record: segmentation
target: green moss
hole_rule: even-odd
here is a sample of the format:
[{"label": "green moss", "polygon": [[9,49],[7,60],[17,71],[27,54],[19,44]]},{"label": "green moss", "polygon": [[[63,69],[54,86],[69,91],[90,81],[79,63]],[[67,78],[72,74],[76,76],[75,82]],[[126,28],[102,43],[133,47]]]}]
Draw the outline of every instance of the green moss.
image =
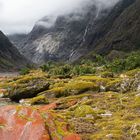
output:
[{"label": "green moss", "polygon": [[138,108],[140,108],[140,96],[136,96],[134,100],[135,102],[133,105],[133,107]]},{"label": "green moss", "polygon": [[91,94],[79,94],[81,95],[77,95],[69,96],[61,99],[66,100],[77,99],[86,98],[84,97],[88,98],[92,96]]},{"label": "green moss", "polygon": [[58,98],[64,96],[62,97],[68,96],[68,94],[67,90],[63,87],[56,87],[51,89],[47,91],[46,92],[48,97],[50,96],[53,97],[51,96],[56,97]]},{"label": "green moss", "polygon": [[111,78],[104,78],[92,75],[88,75],[90,76],[81,76],[76,79],[83,80],[97,83],[102,83],[100,82],[104,83],[107,83],[111,81],[113,79]]},{"label": "green moss", "polygon": [[49,102],[49,101],[45,95],[41,95],[30,99],[24,99],[22,103],[22,104],[29,105],[42,104],[48,104]]},{"label": "green moss", "polygon": [[140,68],[136,68],[138,69],[134,69],[126,72],[124,74],[130,77],[136,76],[134,75],[139,72],[140,72]]},{"label": "green moss", "polygon": [[15,79],[14,77],[14,80],[8,81],[5,83],[0,85],[0,88],[2,88],[6,90],[5,94],[4,92],[4,97],[7,97],[17,101],[21,99],[34,97],[39,93],[37,92],[41,92],[43,90],[47,90],[49,88],[49,84],[47,78],[46,78],[44,73],[41,73],[37,71],[38,72],[27,74],[29,75],[20,76],[17,78]]},{"label": "green moss", "polygon": [[1,124],[0,122],[0,129],[4,128],[5,126],[5,124]]},{"label": "green moss", "polygon": [[90,115],[95,115],[95,112],[94,111],[90,106],[86,105],[82,105],[80,106],[79,106],[75,109],[74,114],[75,117],[86,117],[86,115],[92,114]]},{"label": "green moss", "polygon": [[117,78],[115,79],[111,80],[113,81],[108,82],[108,84],[106,86],[107,91],[115,91],[116,92],[120,91],[120,85],[122,82],[122,78]]},{"label": "green moss", "polygon": [[121,78],[117,78],[111,81],[106,85],[110,86],[115,85],[115,84],[123,82],[122,81],[122,79]]},{"label": "green moss", "polygon": [[113,78],[114,76],[114,74],[113,73],[108,71],[105,71],[98,74],[103,78]]},{"label": "green moss", "polygon": [[64,129],[63,131],[64,126],[66,126],[66,123],[65,122],[61,122],[57,120],[55,120],[55,124],[57,128],[56,129],[58,134],[62,136],[65,136],[66,133]]},{"label": "green moss", "polygon": [[54,95],[54,97],[62,97],[72,95],[76,95],[82,93],[83,93],[90,90],[94,91],[98,91],[99,90],[99,86],[95,84],[92,82],[85,81],[79,80],[71,80],[70,82],[66,83],[61,87],[54,87],[51,89],[47,91],[46,92],[49,97],[49,93],[50,95]]},{"label": "green moss", "polygon": [[[80,120],[79,122],[80,123],[79,128],[83,128],[92,122],[93,126],[92,128],[94,133],[90,133],[82,131],[80,134],[83,138],[88,139],[106,140],[111,139],[117,140],[134,139],[139,140],[139,128],[140,120],[139,116],[140,104],[140,99],[139,92],[133,92],[127,91],[126,94],[123,94],[118,91],[113,91],[120,87],[122,81],[127,75],[129,79],[130,78],[135,76],[135,72],[136,73],[140,71],[137,69],[135,70],[123,73],[124,78],[116,74],[114,78],[103,78],[98,76],[90,75],[81,76],[77,77],[73,77],[72,79],[62,79],[58,78],[56,79],[52,77],[48,78],[46,74],[38,72],[32,72],[29,74],[24,76],[20,76],[17,78],[6,80],[5,79],[4,83],[0,82],[1,89],[5,88],[14,91],[24,91],[25,89],[35,85],[38,80],[41,81],[38,85],[40,87],[42,81],[46,82],[50,81],[51,85],[48,90],[41,92],[42,95],[32,98],[25,100],[31,104],[36,104],[41,102],[48,103],[48,99],[50,103],[52,102],[57,104],[56,110],[49,110],[53,119],[50,124],[46,112],[41,113],[42,117],[46,122],[46,126],[50,126],[56,130],[51,134],[61,139],[65,134],[64,127],[67,123],[71,122],[72,119],[76,119],[76,122],[81,119],[85,120],[85,122],[81,124]],[[98,92],[100,85],[102,85],[108,88],[109,86],[109,92]],[[21,118],[28,121],[32,121],[28,117],[21,114]],[[75,127],[71,123],[69,128],[73,133]],[[46,98],[48,94],[51,96],[50,98]],[[17,107],[17,113],[19,109],[20,111],[20,107]],[[60,97],[59,99],[53,97]]]},{"label": "green moss", "polygon": [[65,88],[68,90],[75,90],[79,93],[84,92],[89,90],[98,91],[99,87],[97,85],[92,82],[80,81],[74,81],[76,80],[72,81],[67,84],[66,84]]}]

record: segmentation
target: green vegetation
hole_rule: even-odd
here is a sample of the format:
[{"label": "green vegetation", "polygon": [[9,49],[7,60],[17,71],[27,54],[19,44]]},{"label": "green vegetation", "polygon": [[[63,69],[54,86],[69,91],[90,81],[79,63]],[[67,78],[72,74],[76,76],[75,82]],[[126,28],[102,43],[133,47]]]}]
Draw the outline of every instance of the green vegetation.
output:
[{"label": "green vegetation", "polygon": [[137,68],[140,67],[140,52],[134,52],[130,54],[124,59],[116,59],[112,61],[114,62],[109,63],[106,65],[107,69],[111,70],[113,72],[120,72],[128,70],[132,70]]},{"label": "green vegetation", "polygon": [[[129,54],[126,58],[122,59],[117,59],[110,62],[106,61],[103,57],[99,56],[96,59],[96,61],[92,61],[86,60],[82,61],[78,64],[59,64],[49,63],[40,67],[42,69],[36,70],[29,70],[26,74],[26,69],[24,74],[17,77],[13,78],[2,79],[0,83],[0,96],[3,97],[9,98],[13,101],[18,101],[22,105],[19,107],[26,106],[30,106],[34,109],[41,107],[43,111],[46,108],[53,108],[47,113],[39,110],[42,116],[45,120],[45,124],[48,130],[51,124],[54,131],[51,135],[52,137],[59,136],[65,136],[65,130],[64,126],[67,126],[71,133],[72,132],[79,133],[83,140],[94,140],[92,139],[101,140],[103,139],[106,140],[112,139],[117,140],[129,140],[133,139],[136,140],[140,138],[140,120],[139,116],[140,104],[140,75],[139,52]],[[31,121],[31,118],[27,118],[26,115],[21,114],[20,118]],[[48,114],[49,112],[54,119],[48,119]],[[3,128],[3,125],[0,127]]]},{"label": "green vegetation", "polygon": [[24,68],[20,70],[20,75],[25,75],[30,73],[30,69],[28,68]]},{"label": "green vegetation", "polygon": [[39,95],[41,96],[37,96],[33,98],[21,100],[20,103],[24,105],[29,105],[42,104],[48,104],[49,102],[47,98],[43,95]]},{"label": "green vegetation", "polygon": [[48,62],[47,64],[40,66],[40,67],[43,72],[47,72],[49,75],[54,76],[56,75],[61,76],[69,77],[70,76],[75,76],[89,74],[94,74],[96,72],[95,67],[93,62],[89,61],[83,61],[79,64],[60,64],[56,63],[58,64],[52,62]]},{"label": "green vegetation", "polygon": [[[100,55],[94,55],[95,59],[93,61],[86,59],[81,61],[80,63],[76,64],[56,64],[52,62],[48,62],[47,64],[43,65],[40,67],[43,72],[47,72],[49,75],[54,76],[62,76],[68,78],[71,76],[85,75],[94,74],[99,71],[102,70],[102,72],[107,72],[103,75],[106,76],[113,77],[113,73],[120,73],[124,71],[135,69],[140,67],[140,52],[133,52],[127,55],[122,59],[121,58],[115,59],[111,61],[108,60],[104,57]],[[24,71],[23,72],[24,74]]]},{"label": "green vegetation", "polygon": [[91,106],[86,105],[83,105],[79,106],[75,109],[74,114],[75,117],[86,117],[86,115],[93,115],[94,113],[94,111]]}]

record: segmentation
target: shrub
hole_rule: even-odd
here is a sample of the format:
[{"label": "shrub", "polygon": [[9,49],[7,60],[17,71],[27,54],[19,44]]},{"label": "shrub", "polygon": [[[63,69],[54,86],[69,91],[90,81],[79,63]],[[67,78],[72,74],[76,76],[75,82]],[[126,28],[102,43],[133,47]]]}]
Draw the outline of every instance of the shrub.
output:
[{"label": "shrub", "polygon": [[48,71],[54,67],[54,64],[52,62],[48,62],[48,63],[41,66],[40,67],[43,72]]},{"label": "shrub", "polygon": [[138,53],[134,52],[130,54],[125,61],[125,68],[126,70],[130,70],[134,69],[138,67],[140,67],[140,52],[136,52]]},{"label": "shrub", "polygon": [[113,60],[113,62],[107,64],[106,67],[113,72],[121,72],[125,70],[130,70],[140,67],[140,52],[134,52],[130,54],[124,59],[117,59]]},{"label": "shrub", "polygon": [[71,69],[72,69],[70,65],[65,65],[63,66],[57,66],[51,69],[50,68],[49,74],[54,75],[63,75],[64,76],[72,74],[71,73]]},{"label": "shrub", "polygon": [[43,72],[48,71],[49,71],[50,67],[47,65],[44,65],[40,66],[40,67]]},{"label": "shrub", "polygon": [[82,65],[78,65],[73,67],[72,74],[75,75],[79,75],[90,74],[94,74],[96,71],[94,67],[93,66],[89,66],[84,64]]},{"label": "shrub", "polygon": [[117,73],[123,71],[125,68],[125,61],[122,59],[115,59],[115,60],[107,65],[107,69],[108,69],[113,72]]},{"label": "shrub", "polygon": [[100,66],[106,64],[107,62],[105,58],[103,56],[99,55],[95,55],[96,57],[96,64]]},{"label": "shrub", "polygon": [[20,70],[20,75],[25,75],[30,73],[30,69],[28,68],[24,68]]}]

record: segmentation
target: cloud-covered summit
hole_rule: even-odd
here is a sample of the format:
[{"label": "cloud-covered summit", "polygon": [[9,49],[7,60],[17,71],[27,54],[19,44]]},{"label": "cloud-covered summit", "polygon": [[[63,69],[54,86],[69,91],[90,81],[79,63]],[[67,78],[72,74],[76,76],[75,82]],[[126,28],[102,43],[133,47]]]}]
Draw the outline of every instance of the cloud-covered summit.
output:
[{"label": "cloud-covered summit", "polygon": [[57,16],[67,14],[68,14],[74,11],[79,11],[85,6],[91,3],[91,2],[96,4],[97,7],[102,8],[106,8],[111,6],[120,0],[0,0],[0,29],[4,31],[4,32],[8,34],[17,33],[28,33],[32,28],[36,21],[40,19],[45,16],[50,16],[48,15]]}]

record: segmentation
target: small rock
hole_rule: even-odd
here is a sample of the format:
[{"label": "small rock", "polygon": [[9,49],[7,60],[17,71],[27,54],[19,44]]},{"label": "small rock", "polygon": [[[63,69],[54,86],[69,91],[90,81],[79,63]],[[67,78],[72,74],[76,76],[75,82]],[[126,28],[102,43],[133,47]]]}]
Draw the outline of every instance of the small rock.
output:
[{"label": "small rock", "polygon": [[18,102],[21,104],[27,106],[31,106],[31,103],[27,102],[23,99]]},{"label": "small rock", "polygon": [[92,114],[88,114],[87,113],[86,118],[94,118]]},{"label": "small rock", "polygon": [[105,111],[107,112],[105,114],[101,114],[102,117],[111,117],[112,115],[113,114],[109,111]]},{"label": "small rock", "polygon": [[105,87],[101,85],[100,88],[100,92],[105,92],[106,91],[106,87]]},{"label": "small rock", "polygon": [[136,95],[136,97],[140,97],[140,93]]},{"label": "small rock", "polygon": [[5,95],[3,93],[0,93],[0,98],[1,98]]},{"label": "small rock", "polygon": [[83,97],[81,100],[83,101],[88,100],[88,97]]},{"label": "small rock", "polygon": [[113,134],[110,134],[106,135],[106,137],[110,139],[113,138]]},{"label": "small rock", "polygon": [[127,78],[128,76],[124,74],[121,74],[120,77],[123,78]]},{"label": "small rock", "polygon": [[138,91],[140,91],[140,85],[139,83],[137,90]]}]

